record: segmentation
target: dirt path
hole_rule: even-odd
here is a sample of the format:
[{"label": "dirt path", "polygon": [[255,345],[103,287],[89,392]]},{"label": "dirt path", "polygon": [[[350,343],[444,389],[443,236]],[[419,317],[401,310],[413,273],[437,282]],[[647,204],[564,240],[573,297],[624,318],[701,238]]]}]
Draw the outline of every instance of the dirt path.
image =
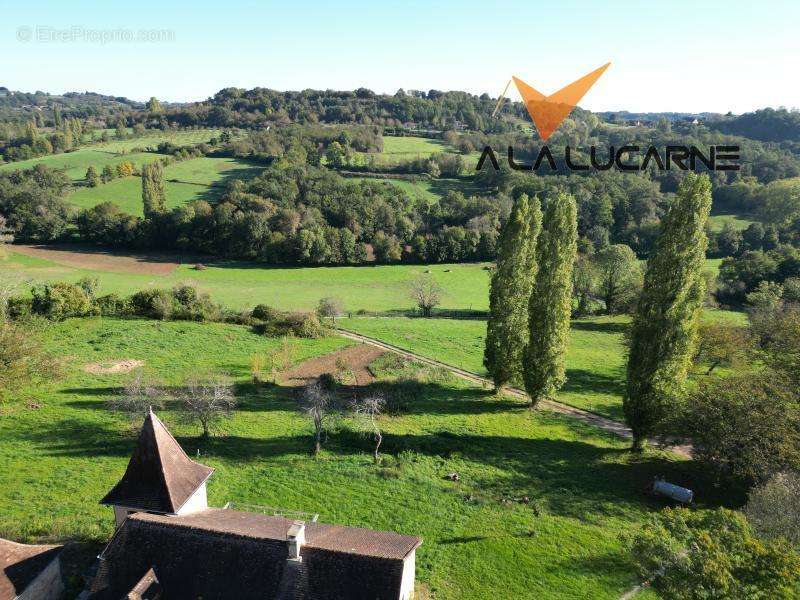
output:
[{"label": "dirt path", "polygon": [[281,384],[289,386],[303,386],[324,373],[334,373],[338,370],[337,363],[346,364],[348,369],[353,373],[355,380],[359,386],[367,385],[376,379],[368,368],[369,364],[387,351],[375,345],[362,344],[357,346],[353,346],[321,356],[307,360],[297,365],[281,376]]},{"label": "dirt path", "polygon": [[[407,358],[444,369],[464,379],[483,385],[492,386],[491,381],[474,373],[408,351],[396,346],[350,331],[342,329],[336,331],[343,337],[402,355]],[[597,414],[554,401],[546,400],[541,402],[540,406],[554,412],[562,414],[612,433],[626,439],[632,439],[632,432],[625,424]],[[653,445],[663,448],[687,459],[691,459],[691,448],[687,446],[675,446],[653,441]],[[515,388],[506,388],[505,393],[522,398],[527,398],[527,394],[523,391]]]}]

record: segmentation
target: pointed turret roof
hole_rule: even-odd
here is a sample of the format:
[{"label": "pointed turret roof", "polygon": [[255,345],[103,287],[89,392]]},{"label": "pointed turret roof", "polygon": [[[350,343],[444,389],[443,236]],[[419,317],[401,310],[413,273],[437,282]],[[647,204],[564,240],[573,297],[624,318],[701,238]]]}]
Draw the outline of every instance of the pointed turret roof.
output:
[{"label": "pointed turret roof", "polygon": [[122,478],[101,501],[101,504],[113,505],[172,514],[176,513],[213,472],[212,468],[195,462],[190,459],[157,416],[150,410],[147,415],[140,433],[137,445]]}]

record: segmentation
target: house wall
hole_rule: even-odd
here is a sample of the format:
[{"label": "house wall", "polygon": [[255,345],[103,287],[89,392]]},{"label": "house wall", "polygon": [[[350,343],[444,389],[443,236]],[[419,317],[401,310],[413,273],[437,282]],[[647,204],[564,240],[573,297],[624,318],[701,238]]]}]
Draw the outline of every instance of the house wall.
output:
[{"label": "house wall", "polygon": [[64,592],[63,584],[61,574],[60,561],[57,556],[28,586],[18,597],[19,600],[60,600]]},{"label": "house wall", "polygon": [[201,511],[208,508],[207,497],[206,482],[204,482],[177,512],[178,515],[182,515]]},{"label": "house wall", "polygon": [[413,597],[415,577],[415,551],[413,551],[403,560],[403,569],[399,599],[400,600],[408,600]]}]

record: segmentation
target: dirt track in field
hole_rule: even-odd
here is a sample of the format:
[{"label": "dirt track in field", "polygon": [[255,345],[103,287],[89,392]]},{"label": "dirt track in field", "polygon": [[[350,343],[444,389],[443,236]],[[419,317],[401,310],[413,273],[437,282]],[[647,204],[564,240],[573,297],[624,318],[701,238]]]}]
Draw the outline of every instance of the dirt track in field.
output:
[{"label": "dirt track in field", "polygon": [[282,375],[280,379],[283,385],[292,386],[303,386],[324,373],[335,373],[337,369],[337,361],[344,361],[355,376],[355,384],[361,386],[366,385],[374,381],[375,377],[367,366],[387,351],[372,345],[360,344],[305,361],[297,365]]},{"label": "dirt track in field", "polygon": [[146,253],[138,254],[133,254],[103,250],[95,247],[78,245],[37,245],[15,244],[8,248],[14,252],[28,256],[52,261],[67,266],[75,268],[147,275],[167,275],[173,272],[182,262],[193,264],[199,261],[190,256],[180,256],[173,254]]},{"label": "dirt track in field", "polygon": [[[471,372],[420,355],[352,331],[337,328],[338,334],[348,339],[361,342],[365,346],[371,346],[378,350],[396,353],[406,358],[441,368],[447,370],[463,379],[488,387],[492,386],[491,380]],[[604,430],[625,439],[632,439],[632,432],[625,424],[588,411],[550,400],[543,400],[539,407],[568,416],[577,420]],[[692,448],[688,445],[675,445],[668,441],[650,440],[654,445],[687,459],[691,459]],[[527,394],[522,390],[511,388],[505,388],[503,392],[520,398],[527,398]]]}]

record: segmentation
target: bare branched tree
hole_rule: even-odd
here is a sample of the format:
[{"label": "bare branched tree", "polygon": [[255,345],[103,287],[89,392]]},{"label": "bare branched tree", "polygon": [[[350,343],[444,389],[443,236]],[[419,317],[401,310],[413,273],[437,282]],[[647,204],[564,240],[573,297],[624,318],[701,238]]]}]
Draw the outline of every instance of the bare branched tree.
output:
[{"label": "bare branched tree", "polygon": [[152,407],[162,409],[166,395],[164,391],[144,374],[139,368],[126,383],[120,394],[109,399],[107,405],[110,410],[124,413],[134,422],[138,422],[147,412]]},{"label": "bare branched tree", "polygon": [[382,434],[378,420],[386,405],[386,399],[382,394],[377,394],[354,402],[353,408],[353,412],[360,430],[365,435],[372,436],[374,440],[375,444],[373,451],[373,458],[377,464],[380,460],[379,451],[382,441]]},{"label": "bare branched tree", "polygon": [[332,402],[332,397],[331,393],[323,387],[319,380],[315,380],[305,387],[299,399],[300,407],[312,420],[315,432],[315,444],[314,455],[318,454],[321,450],[323,433],[324,433],[328,415],[328,409]]},{"label": "bare branched tree", "polygon": [[420,275],[409,284],[409,292],[411,297],[415,302],[425,317],[430,317],[434,308],[440,303],[443,292],[442,288],[432,277],[428,276]]},{"label": "bare branched tree", "polygon": [[212,426],[224,417],[230,415],[237,405],[231,381],[226,377],[217,375],[212,377],[202,378],[192,377],[187,383],[186,388],[181,397],[181,406],[187,420],[199,422],[203,430],[203,437],[208,437]]}]

